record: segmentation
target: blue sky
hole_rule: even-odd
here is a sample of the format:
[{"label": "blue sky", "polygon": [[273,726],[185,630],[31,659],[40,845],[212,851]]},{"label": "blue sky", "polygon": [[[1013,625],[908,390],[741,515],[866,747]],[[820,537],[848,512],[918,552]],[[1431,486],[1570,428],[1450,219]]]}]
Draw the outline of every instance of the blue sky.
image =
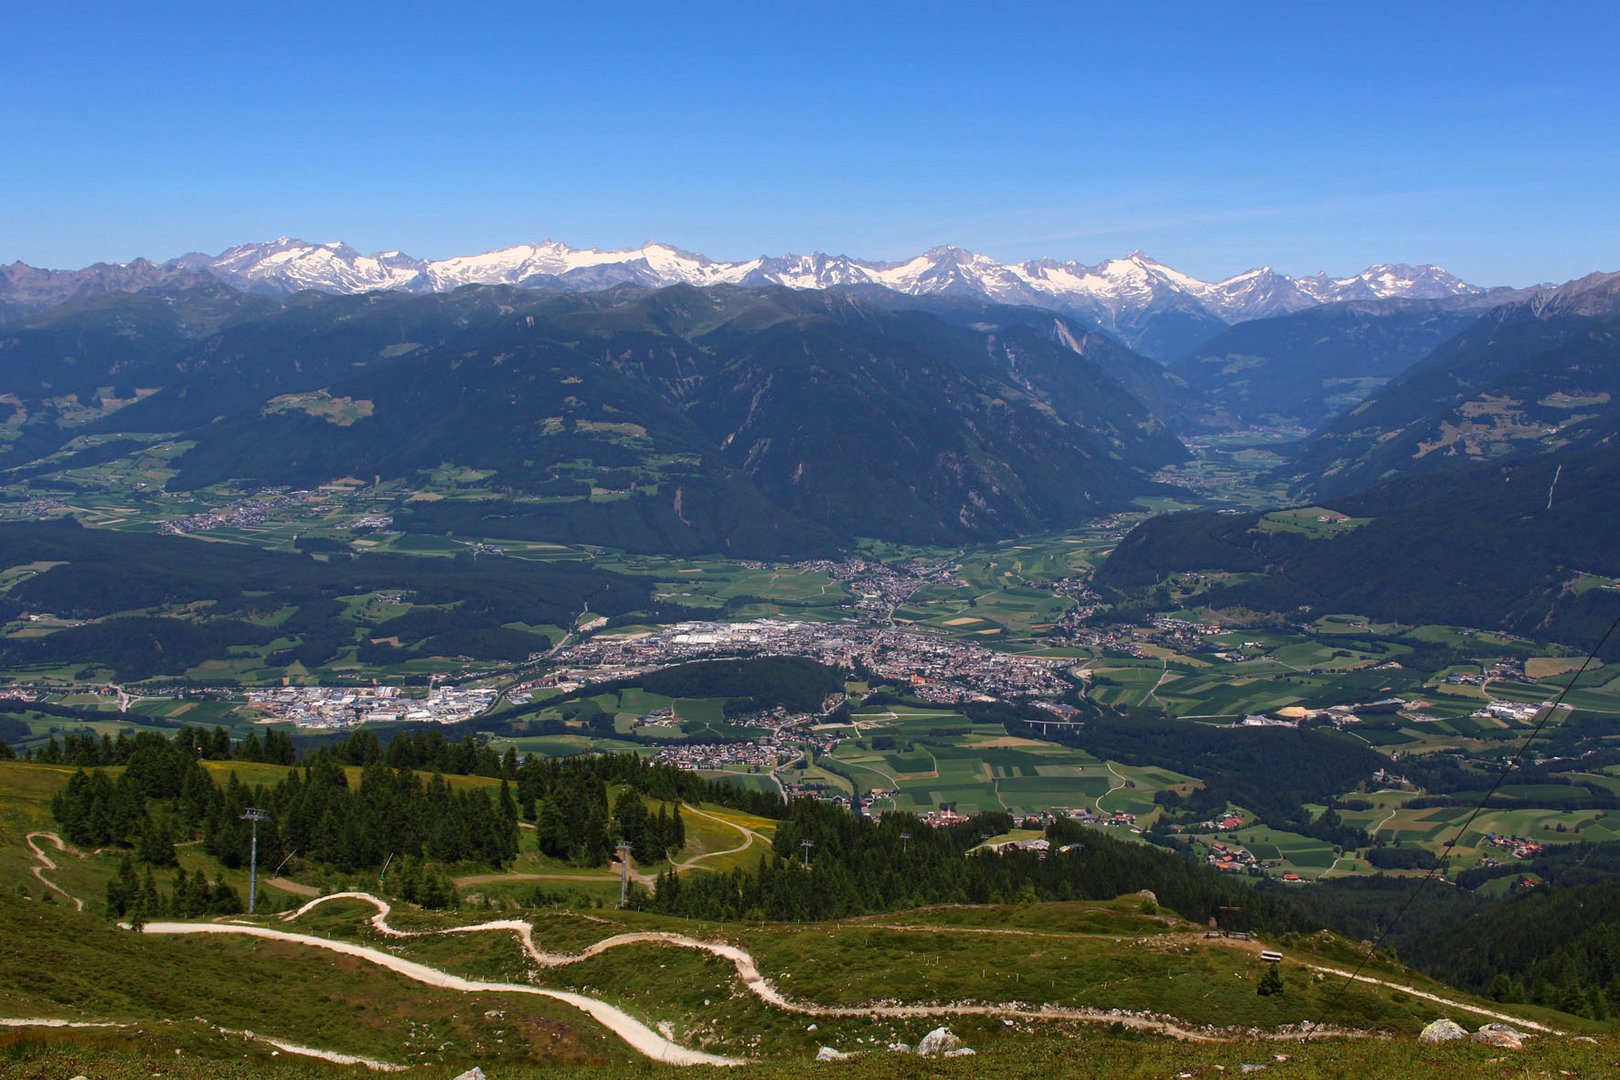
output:
[{"label": "blue sky", "polygon": [[204,251],[285,234],[435,258],[548,237],[580,246],[629,246],[655,238],[722,259],[816,249],[884,259],[951,242],[1009,260],[1049,255],[1092,262],[1140,248],[1185,271],[1214,278],[1266,263],[1288,273],[1349,272],[1376,261],[1438,262],[1479,283],[1525,284],[1620,268],[1620,6],[1609,3],[1252,5],[1145,4],[1127,14],[1100,4],[737,4],[489,5],[457,14],[442,6],[327,4],[16,5],[0,41],[0,259],[57,267]]}]

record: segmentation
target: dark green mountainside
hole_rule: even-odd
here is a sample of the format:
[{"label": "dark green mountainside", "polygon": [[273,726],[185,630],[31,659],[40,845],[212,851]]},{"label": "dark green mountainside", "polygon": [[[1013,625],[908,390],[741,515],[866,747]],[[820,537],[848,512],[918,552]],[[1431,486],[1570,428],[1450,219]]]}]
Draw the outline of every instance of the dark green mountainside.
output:
[{"label": "dark green mountainside", "polygon": [[[196,443],[177,460],[170,491],[219,484],[310,486],[339,477],[410,481],[446,466],[477,473],[481,497],[419,506],[417,527],[483,535],[518,535],[671,552],[718,550],[758,557],[826,550],[855,536],[940,544],[1062,527],[1151,490],[1146,476],[1186,455],[1176,438],[1113,372],[1143,391],[1196,404],[1148,362],[1103,339],[1053,341],[1052,317],[968,318],[873,304],[848,295],[772,289],[627,288],[571,296],[475,287],[436,297],[298,295],[278,304],[211,286],[93,300],[47,313],[0,336],[0,387],[14,402],[13,472],[78,437],[163,432]],[[81,441],[69,449],[106,456],[117,452]],[[97,406],[63,412],[64,394]]]},{"label": "dark green mountainside", "polygon": [[1478,306],[1464,298],[1449,301],[1419,300],[1354,301],[1320,306],[1285,315],[1243,322],[1221,333],[1171,363],[1172,370],[1215,403],[1248,423],[1318,426],[1342,410],[1356,404],[1479,318]]},{"label": "dark green mountainside", "polygon": [[1356,407],[1328,423],[1299,446],[1287,470],[1297,483],[1320,498],[1336,497],[1402,474],[1427,471],[1453,464],[1588,445],[1603,436],[1591,423],[1612,411],[1620,394],[1620,274],[1598,274],[1493,310]]},{"label": "dark green mountainside", "polygon": [[[1383,620],[1498,628],[1581,647],[1595,643],[1620,609],[1620,591],[1597,586],[1599,580],[1620,576],[1620,499],[1620,445],[1606,443],[1589,450],[1449,469],[1407,478],[1332,503],[1333,509],[1367,521],[1327,538],[1265,526],[1267,514],[1195,513],[1165,515],[1140,525],[1119,544],[1097,577],[1101,584],[1127,590],[1149,587],[1178,571],[1221,571],[1245,576],[1216,584],[1198,599],[1209,607],[1282,612],[1351,612]],[[1607,657],[1620,656],[1620,642],[1612,642]]]},{"label": "dark green mountainside", "polygon": [[[344,650],[359,647],[369,663],[394,664],[424,656],[471,656],[519,661],[552,645],[546,636],[515,628],[524,623],[570,626],[584,609],[608,617],[648,607],[649,581],[566,562],[544,563],[488,555],[439,559],[387,554],[310,556],[167,536],[84,528],[70,521],[0,525],[0,561],[9,566],[35,564],[46,567],[0,596],[0,620],[9,621],[26,611],[49,611],[82,623],[44,636],[0,639],[0,665],[105,665],[121,680],[180,674],[237,646],[272,645],[271,666],[323,664]],[[410,610],[384,621],[346,619],[344,597],[390,589],[410,597]]]},{"label": "dark green mountainside", "polygon": [[871,285],[838,290],[859,298],[862,302],[898,310],[924,311],[954,325],[978,328],[1028,326],[1099,366],[1175,433],[1230,427],[1233,419],[1209,398],[1154,359],[1126,348],[1118,341],[1076,319],[1041,308],[990,303],[963,297],[909,296]]}]

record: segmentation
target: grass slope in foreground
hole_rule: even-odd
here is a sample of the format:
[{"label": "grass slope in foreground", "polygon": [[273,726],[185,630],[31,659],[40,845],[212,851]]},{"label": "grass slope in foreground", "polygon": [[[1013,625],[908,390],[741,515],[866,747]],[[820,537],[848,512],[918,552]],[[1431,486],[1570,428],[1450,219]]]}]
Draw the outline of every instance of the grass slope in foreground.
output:
[{"label": "grass slope in foreground", "polygon": [[[629,912],[589,918],[566,912],[529,913],[540,950],[575,953],[625,932],[669,931],[742,946],[792,1008],[769,1005],[742,983],[730,963],[697,950],[643,942],[611,947],[590,958],[546,968],[530,962],[510,930],[438,935],[479,918],[397,911],[389,925],[423,936],[385,938],[367,921],[374,909],[360,900],[333,899],[292,922],[256,920],[276,927],[369,946],[466,978],[517,981],[599,997],[683,1043],[754,1060],[767,1074],[792,1075],[824,1044],[855,1053],[855,1074],[923,1075],[920,1063],[884,1049],[945,1023],[983,1055],[972,1074],[1041,1075],[1082,1053],[1089,1075],[1213,1075],[1215,1067],[1261,1062],[1302,1075],[1396,1075],[1423,1062],[1489,1076],[1484,1048],[1427,1048],[1411,1040],[1417,1026],[1440,1014],[1475,1026],[1486,1018],[1471,998],[1380,959],[1367,973],[1407,987],[1359,986],[1345,994],[1330,1023],[1379,1032],[1377,1039],[1299,1043],[1297,1036],[1256,1040],[1320,1012],[1337,983],[1315,968],[1352,966],[1354,949],[1328,936],[1287,939],[1283,994],[1257,996],[1258,944],[1207,940],[1200,929],[1127,896],[1111,903],[936,908],[837,923],[798,926],[699,924]],[[178,1049],[183,1068],[195,1057],[263,1061],[268,1049],[221,1036],[216,1029],[247,1030],[306,1046],[423,1067],[423,1075],[450,1075],[475,1062],[503,1077],[543,1069],[648,1067],[622,1043],[567,1006],[495,992],[459,994],[408,983],[360,959],[289,944],[218,935],[197,938],[136,935],[54,905],[6,896],[0,907],[0,1015],[117,1021],[135,1028],[0,1033],[0,1071],[49,1076],[60,1066],[101,1075],[136,1075],[155,1046]],[[1526,1059],[1597,1075],[1617,1048],[1547,1035],[1533,1039]],[[1518,1016],[1572,1033],[1604,1028],[1545,1010],[1517,1009]],[[1029,1018],[1047,1005],[1099,1012],[1087,1023]],[[1176,1042],[1156,1034],[1162,1025],[1217,1042]],[[946,1013],[915,1015],[923,1005],[944,1005]],[[308,1074],[315,1067],[287,1064],[286,1075]]]}]

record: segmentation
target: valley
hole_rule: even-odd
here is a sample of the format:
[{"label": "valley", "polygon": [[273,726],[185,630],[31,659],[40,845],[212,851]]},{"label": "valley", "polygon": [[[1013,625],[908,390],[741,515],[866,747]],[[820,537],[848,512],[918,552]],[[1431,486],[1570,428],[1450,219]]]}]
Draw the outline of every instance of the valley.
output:
[{"label": "valley", "polygon": [[7,8],[0,206],[0,1080],[663,1080],[678,1076],[861,1080],[1526,1080],[1620,1077],[1620,129],[1620,7],[1578,0],[1539,5],[742,5],[123,5],[95,1]]},{"label": "valley", "polygon": [[[1337,1059],[1372,1032],[1412,1034],[1439,1008],[1563,1041],[1606,1028],[1615,994],[1601,916],[1612,890],[1588,869],[1620,850],[1620,659],[1612,647],[1585,658],[1612,610],[1620,570],[1605,539],[1616,458],[1603,436],[1609,402],[1583,366],[1600,337],[1606,284],[1489,315],[1554,348],[1518,379],[1552,378],[1547,408],[1583,411],[1555,440],[1434,467],[1389,456],[1382,484],[1343,491],[1333,467],[1301,480],[1351,402],[1313,368],[1268,403],[1229,381],[1189,382],[1064,316],[972,298],[621,286],[608,291],[313,297],[294,303],[193,284],[46,310],[7,341],[19,402],[0,467],[0,871],[16,915],[124,919],[174,956],[253,958],[273,980],[331,953],[364,989],[355,1000],[412,1000],[423,1009],[407,1040],[286,1017],[258,1045],[369,1068],[545,1057],[556,1069],[804,1060],[823,1049],[871,1063],[945,1023],[988,1061],[1060,1053],[1073,1039],[1098,1040],[1125,1065],[1136,1039],[1166,1037],[1205,1056],[1196,1068],[1295,1040],[1307,1015]],[[1420,339],[1470,324],[1485,299],[1329,304],[1241,324],[1210,346],[1299,356],[1299,334],[1325,334],[1313,364],[1366,362],[1354,394],[1382,417]],[[83,324],[121,326],[162,388],[100,387],[66,401],[37,365]],[[145,1025],[158,1020],[118,994],[55,1006],[23,995],[11,1011],[27,1019]],[[1445,946],[1477,921],[1518,919],[1523,927],[1478,966]],[[180,1056],[249,1028],[243,1015],[198,1008]],[[256,879],[237,815],[270,806]],[[1282,999],[1259,993],[1259,949],[1277,947]],[[274,360],[290,334],[308,362],[290,373]],[[454,997],[489,999],[484,1021],[463,1021]],[[42,1030],[100,1033],[110,1062],[122,1027]],[[179,333],[156,314],[178,306],[192,321]]]}]

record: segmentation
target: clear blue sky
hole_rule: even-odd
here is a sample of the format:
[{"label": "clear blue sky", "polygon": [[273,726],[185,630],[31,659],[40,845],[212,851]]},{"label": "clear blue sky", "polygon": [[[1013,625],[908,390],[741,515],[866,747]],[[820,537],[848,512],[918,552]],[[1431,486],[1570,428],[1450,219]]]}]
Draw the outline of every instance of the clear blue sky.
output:
[{"label": "clear blue sky", "polygon": [[817,249],[885,259],[952,242],[1007,260],[1048,255],[1094,261],[1140,248],[1188,272],[1215,278],[1267,262],[1288,273],[1349,272],[1376,261],[1438,262],[1479,283],[1524,284],[1620,267],[1620,5],[1608,3],[1228,5],[1002,4],[567,4],[363,6],[324,4],[14,4],[0,36],[0,259],[56,267],[207,251],[284,234],[437,258],[548,237],[580,246],[625,246],[656,238],[723,259]]}]

